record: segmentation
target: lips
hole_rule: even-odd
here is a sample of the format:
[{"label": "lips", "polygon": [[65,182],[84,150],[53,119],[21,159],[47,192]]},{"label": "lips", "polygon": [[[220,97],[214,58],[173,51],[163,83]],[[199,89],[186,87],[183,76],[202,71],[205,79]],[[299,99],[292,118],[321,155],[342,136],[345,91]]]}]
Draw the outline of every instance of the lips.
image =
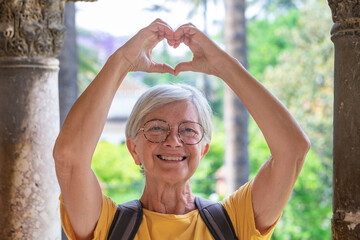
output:
[{"label": "lips", "polygon": [[175,156],[171,156],[157,155],[158,158],[162,160],[171,161],[182,161],[187,157],[182,156],[184,157]]}]

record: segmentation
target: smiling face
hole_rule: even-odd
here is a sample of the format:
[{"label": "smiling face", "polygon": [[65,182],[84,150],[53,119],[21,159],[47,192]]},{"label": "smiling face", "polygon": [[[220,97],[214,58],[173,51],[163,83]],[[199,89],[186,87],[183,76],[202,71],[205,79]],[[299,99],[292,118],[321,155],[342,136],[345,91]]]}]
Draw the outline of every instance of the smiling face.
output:
[{"label": "smiling face", "polygon": [[129,137],[127,140],[127,146],[134,159],[136,164],[140,164],[144,167],[146,179],[148,181],[154,180],[174,184],[188,181],[196,170],[201,160],[207,152],[209,148],[209,144],[205,145],[201,142],[195,145],[186,145],[178,138],[178,125],[182,122],[186,121],[199,122],[199,119],[197,110],[193,103],[185,100],[167,104],[153,112],[146,115],[142,123],[155,119],[165,120],[171,126],[170,134],[164,142],[158,143],[152,143],[147,140],[142,132],[140,131],[135,141]]}]

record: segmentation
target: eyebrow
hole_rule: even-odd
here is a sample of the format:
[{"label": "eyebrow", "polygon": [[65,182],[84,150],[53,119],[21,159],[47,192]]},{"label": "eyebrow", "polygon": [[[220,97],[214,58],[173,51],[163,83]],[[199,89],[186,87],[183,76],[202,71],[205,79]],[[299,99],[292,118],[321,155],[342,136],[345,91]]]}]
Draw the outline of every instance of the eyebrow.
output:
[{"label": "eyebrow", "polygon": [[[178,124],[176,125],[181,125],[179,124],[184,123],[188,122],[200,124],[201,126],[203,125],[199,122],[190,120],[184,120],[176,123]],[[170,125],[169,122],[163,119],[157,118],[153,118],[155,119],[151,119],[145,122],[143,125],[151,121],[153,121],[157,120],[165,122]]]}]

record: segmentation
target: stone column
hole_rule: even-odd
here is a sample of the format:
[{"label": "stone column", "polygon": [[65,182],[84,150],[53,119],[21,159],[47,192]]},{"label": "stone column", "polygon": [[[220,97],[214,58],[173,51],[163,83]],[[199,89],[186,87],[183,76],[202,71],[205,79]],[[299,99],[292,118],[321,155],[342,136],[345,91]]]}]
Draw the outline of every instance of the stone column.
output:
[{"label": "stone column", "polygon": [[332,11],[334,24],[331,33],[331,38],[334,43],[335,49],[334,94],[334,138],[333,149],[334,159],[333,166],[334,170],[333,175],[333,207],[332,230],[332,239],[337,240],[355,240],[360,239],[360,106],[359,108],[360,99],[360,0],[329,0],[329,5]]},{"label": "stone column", "polygon": [[0,239],[60,239],[60,224],[58,204],[59,189],[55,174],[54,163],[52,157],[53,144],[59,129],[59,112],[57,79],[58,75],[58,61],[54,59],[34,59],[28,60],[20,58],[0,59],[0,167],[1,171],[0,180]]},{"label": "stone column", "polygon": [[60,51],[64,39],[65,29],[63,25],[63,16],[65,0],[29,0],[25,1],[13,0],[0,0],[0,173],[0,239],[4,240],[23,239],[61,239],[58,203],[59,189],[55,174],[54,163],[52,157],[52,148],[59,129],[58,76],[58,61],[56,57]]}]

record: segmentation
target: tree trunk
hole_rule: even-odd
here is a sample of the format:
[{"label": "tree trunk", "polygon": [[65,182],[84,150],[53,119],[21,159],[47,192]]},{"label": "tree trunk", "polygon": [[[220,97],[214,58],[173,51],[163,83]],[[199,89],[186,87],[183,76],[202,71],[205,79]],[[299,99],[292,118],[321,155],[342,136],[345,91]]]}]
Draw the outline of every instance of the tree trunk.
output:
[{"label": "tree trunk", "polygon": [[[224,107],[225,127],[226,137],[225,160],[228,194],[230,194],[239,188],[243,184],[248,181],[249,171],[248,142],[248,121],[249,115],[244,105],[240,100],[228,86],[225,86],[224,93]],[[245,7],[245,0],[225,0],[226,15],[225,30],[225,43],[228,53],[240,61],[244,67],[247,67],[246,44],[246,30]]]},{"label": "tree trunk", "polygon": [[351,1],[333,0],[328,0],[329,4],[332,11],[334,24],[331,33],[331,38],[335,46],[334,97],[334,134],[333,153],[334,157],[333,166],[333,207],[332,230],[332,239],[337,240],[353,240],[360,239],[360,135],[360,113],[359,109],[360,95],[360,6],[360,0]]}]

